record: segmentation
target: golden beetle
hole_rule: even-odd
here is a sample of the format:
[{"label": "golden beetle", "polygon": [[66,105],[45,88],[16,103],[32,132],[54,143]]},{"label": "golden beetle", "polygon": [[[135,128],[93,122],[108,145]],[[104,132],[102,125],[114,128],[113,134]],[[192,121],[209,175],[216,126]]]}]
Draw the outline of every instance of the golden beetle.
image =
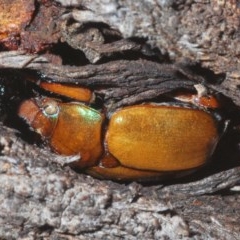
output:
[{"label": "golden beetle", "polygon": [[[72,98],[79,102],[65,103],[53,98],[42,97],[26,100],[21,105],[19,109],[19,115],[26,120],[28,124],[46,140],[55,152],[64,155],[79,155],[79,160],[72,165],[83,170],[87,173],[98,178],[127,181],[132,180],[142,181],[160,178],[167,175],[179,176],[189,173],[205,164],[213,152],[220,137],[218,118],[208,109],[217,108],[218,104],[213,96],[196,97],[195,95],[188,96],[188,103],[178,103],[164,104],[146,103],[124,107],[114,112],[109,119],[103,114],[79,101],[87,102],[91,101],[92,95],[90,90],[82,88],[50,83],[42,83],[41,87],[53,92],[59,93]],[[186,99],[186,95],[179,98]]]}]

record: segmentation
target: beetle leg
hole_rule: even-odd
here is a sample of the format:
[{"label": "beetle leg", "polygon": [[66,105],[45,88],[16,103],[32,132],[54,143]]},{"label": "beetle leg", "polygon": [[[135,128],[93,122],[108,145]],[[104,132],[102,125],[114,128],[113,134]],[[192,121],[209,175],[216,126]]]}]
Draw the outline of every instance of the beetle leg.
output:
[{"label": "beetle leg", "polygon": [[93,167],[86,169],[86,173],[90,174],[91,176],[96,177],[102,179],[111,179],[120,181],[137,180],[145,179],[149,178],[149,179],[158,177],[164,174],[158,172],[148,171],[137,170],[129,168],[122,166],[120,166],[112,168],[106,168],[98,166],[95,167]]},{"label": "beetle leg", "polygon": [[221,105],[217,98],[214,96],[210,94],[208,94],[206,87],[201,84],[196,84],[194,86],[197,92],[198,93],[192,93],[178,92],[173,94],[174,99],[184,102],[190,103],[195,105],[199,107],[202,107],[208,109],[216,109],[221,107]]},{"label": "beetle leg", "polygon": [[106,168],[99,166],[94,166],[96,167],[92,167],[85,170],[86,173],[94,177],[101,179],[106,179],[118,181],[137,181],[141,182],[142,181],[147,182],[163,179],[167,176],[169,177],[172,175],[173,178],[179,178],[187,175],[192,173],[193,172],[197,170],[195,169],[188,170],[182,171],[173,171],[163,172],[151,171],[139,170],[121,166],[110,168]]},{"label": "beetle leg", "polygon": [[38,85],[42,88],[48,91],[62,95],[66,97],[68,97],[78,101],[85,102],[89,103],[94,101],[94,94],[88,88],[84,88],[77,85],[67,85],[56,83],[55,83],[42,82]]},{"label": "beetle leg", "polygon": [[106,168],[113,168],[117,167],[121,165],[119,161],[114,157],[110,154],[109,153],[105,155],[101,160],[99,164],[99,166]]}]

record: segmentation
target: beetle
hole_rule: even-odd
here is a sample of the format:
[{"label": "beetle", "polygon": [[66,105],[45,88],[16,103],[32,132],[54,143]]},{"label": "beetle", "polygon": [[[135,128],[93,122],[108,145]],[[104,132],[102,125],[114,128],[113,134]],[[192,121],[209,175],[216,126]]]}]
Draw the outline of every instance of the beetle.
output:
[{"label": "beetle", "polygon": [[155,103],[151,102],[122,107],[114,112],[108,119],[104,113],[94,109],[88,105],[94,98],[94,94],[89,89],[53,83],[42,83],[41,87],[46,90],[67,96],[75,100],[71,102],[63,102],[58,99],[47,97],[38,97],[26,100],[20,105],[18,114],[48,143],[54,152],[67,156],[78,155],[79,160],[71,164],[72,167],[80,169],[93,176],[98,178],[125,181],[146,181],[164,178],[168,176],[179,177],[193,172],[206,164],[214,151],[221,135],[219,124],[221,116],[214,111],[219,106],[215,97],[211,95],[178,94],[174,97],[177,101],[166,103]]}]

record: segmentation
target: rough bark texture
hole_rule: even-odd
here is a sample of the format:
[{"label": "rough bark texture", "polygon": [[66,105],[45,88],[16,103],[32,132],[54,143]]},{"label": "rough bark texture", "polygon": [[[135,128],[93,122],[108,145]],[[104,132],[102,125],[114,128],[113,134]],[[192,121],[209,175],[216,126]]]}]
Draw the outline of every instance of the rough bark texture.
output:
[{"label": "rough bark texture", "polygon": [[[240,33],[239,22],[240,7],[237,1],[160,1],[111,1],[74,1],[58,0],[59,6],[47,1],[38,1],[39,6],[35,12],[33,21],[17,35],[23,40],[13,45],[3,42],[5,51],[0,51],[0,71],[2,84],[10,87],[24,78],[48,80],[67,83],[75,83],[92,88],[98,96],[104,96],[104,105],[109,113],[122,106],[158,98],[162,94],[179,88],[194,89],[194,84],[203,82],[211,89],[222,93],[235,104],[233,112],[229,116],[234,118],[235,126],[239,122],[236,110],[240,105],[239,90],[239,37]],[[89,176],[75,172],[65,164],[73,159],[55,155],[48,150],[24,141],[24,132],[20,133],[0,124],[0,176],[1,180],[0,195],[1,212],[0,216],[0,239],[178,239],[238,239],[240,232],[240,198],[239,133],[232,130],[218,148],[212,163],[193,176],[180,180],[156,184],[144,185],[135,183],[121,184],[109,181],[100,181]],[[177,64],[160,64],[163,60]],[[28,49],[27,39],[34,44]],[[43,17],[45,24],[38,24]],[[1,111],[5,112],[2,100]],[[48,26],[54,26],[50,31]],[[52,17],[53,8],[55,18]]]}]

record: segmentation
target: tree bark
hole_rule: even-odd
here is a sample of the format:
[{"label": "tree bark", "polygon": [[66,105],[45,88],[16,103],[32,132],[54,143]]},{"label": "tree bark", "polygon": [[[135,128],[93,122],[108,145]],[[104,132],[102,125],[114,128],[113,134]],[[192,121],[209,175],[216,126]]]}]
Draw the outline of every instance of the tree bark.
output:
[{"label": "tree bark", "polygon": [[[13,123],[4,121],[0,126],[0,173],[1,182],[0,195],[1,203],[0,234],[1,239],[131,239],[238,239],[240,231],[240,196],[239,131],[238,133],[239,116],[238,109],[240,105],[239,90],[239,22],[240,9],[237,1],[155,1],[109,1],[75,1],[59,0],[54,2],[48,1],[36,1],[38,6],[27,26],[19,30],[21,41],[13,45],[2,41],[3,51],[0,52],[0,67],[1,83],[6,89],[14,86],[13,97],[18,94],[25,95],[15,86],[27,79],[33,81],[37,84],[37,80],[79,84],[93,89],[96,95],[104,96],[104,103],[109,115],[120,107],[144,101],[150,101],[177,89],[194,90],[194,84],[204,83],[210,90],[220,92],[228,99],[225,109],[229,110],[227,117],[232,121],[210,164],[195,174],[185,178],[151,184],[129,183],[125,184],[95,179],[82,173],[77,173],[68,167],[67,163],[72,161],[72,157],[65,157],[54,154],[46,147],[35,145],[22,133],[8,126],[18,127]],[[11,97],[2,95],[1,103],[1,115],[6,114],[6,101],[2,99]],[[44,19],[45,24],[39,24],[40,19]],[[27,38],[32,45],[30,50]],[[51,17],[54,9],[55,18]],[[48,26],[54,26],[50,31]]]}]

